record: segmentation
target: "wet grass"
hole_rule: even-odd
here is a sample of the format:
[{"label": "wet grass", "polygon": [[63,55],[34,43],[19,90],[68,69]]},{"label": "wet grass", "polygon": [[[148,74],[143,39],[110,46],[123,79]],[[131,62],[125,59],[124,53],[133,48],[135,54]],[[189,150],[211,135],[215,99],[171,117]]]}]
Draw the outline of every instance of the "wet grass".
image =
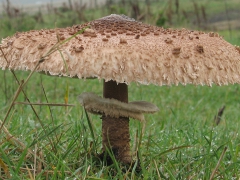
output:
[{"label": "wet grass", "polygon": [[[166,86],[158,87],[153,85],[145,86],[133,84],[129,85],[129,100],[145,100],[156,104],[160,109],[159,113],[146,116],[146,128],[139,147],[139,155],[142,168],[141,172],[132,171],[122,172],[123,166],[117,163],[110,166],[105,166],[99,161],[96,152],[101,152],[101,122],[98,116],[89,115],[92,126],[89,126],[86,115],[82,107],[78,104],[77,95],[83,92],[94,92],[101,95],[102,91],[102,83],[97,80],[83,80],[53,77],[49,77],[44,75],[34,74],[24,89],[31,102],[41,102],[64,103],[65,93],[68,83],[69,91],[69,99],[68,103],[77,105],[73,107],[62,107],[34,106],[39,119],[34,114],[30,106],[17,104],[15,105],[6,121],[5,126],[12,135],[25,145],[25,149],[1,133],[1,144],[0,148],[1,158],[7,168],[7,170],[13,179],[31,179],[35,174],[36,179],[48,178],[53,179],[77,178],[82,179],[87,178],[98,179],[121,178],[134,179],[138,178],[189,179],[209,179],[224,151],[224,155],[213,177],[227,179],[240,178],[239,165],[240,126],[239,121],[240,115],[239,110],[240,104],[239,85],[205,87],[199,86]],[[2,91],[1,102],[1,119],[3,119],[12,97],[18,86],[14,81],[11,73],[7,72],[5,76],[8,80],[7,85],[9,99]],[[137,121],[131,120],[130,126],[131,138],[131,146],[135,148],[139,141],[142,124]],[[214,117],[224,104],[226,108],[218,126],[215,125]],[[18,79],[25,79],[27,73],[17,73]],[[26,101],[21,93],[16,102]],[[34,154],[28,154],[26,147],[32,149]],[[1,177],[7,176],[2,170]],[[93,130],[95,138],[90,134]],[[5,89],[2,83],[1,90]],[[1,76],[5,73],[1,70]]]}]

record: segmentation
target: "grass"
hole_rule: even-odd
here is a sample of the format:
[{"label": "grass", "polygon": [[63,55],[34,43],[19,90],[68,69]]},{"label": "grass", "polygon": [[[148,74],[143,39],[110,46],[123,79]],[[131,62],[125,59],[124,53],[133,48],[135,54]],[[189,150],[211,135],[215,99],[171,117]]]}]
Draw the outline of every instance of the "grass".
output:
[{"label": "grass", "polygon": [[[97,80],[84,80],[61,78],[51,78],[44,75],[34,74],[25,90],[31,102],[47,102],[40,84],[43,84],[49,102],[64,103],[66,84],[69,84],[69,103],[77,105],[69,108],[61,107],[35,106],[36,110],[41,122],[36,117],[30,107],[25,105],[15,105],[5,125],[10,133],[28,147],[36,151],[36,164],[33,157],[24,158],[27,152],[18,145],[12,143],[1,134],[1,158],[6,165],[13,178],[20,179],[30,178],[33,172],[29,170],[41,165],[45,167],[36,175],[36,179],[48,178],[53,179],[77,178],[82,179],[86,178],[103,179],[127,177],[131,179],[142,177],[151,179],[159,176],[164,179],[208,179],[216,166],[222,152],[226,146],[228,148],[214,177],[226,179],[239,178],[239,147],[240,143],[239,134],[239,110],[240,102],[238,85],[233,85],[222,87],[213,86],[213,88],[189,85],[185,86],[159,87],[151,85],[147,86],[140,86],[132,83],[129,88],[129,94],[130,100],[144,100],[155,103],[161,110],[156,114],[147,116],[146,130],[141,141],[140,152],[140,158],[143,168],[142,175],[133,172],[123,173],[116,167],[123,168],[119,164],[106,167],[97,160],[96,152],[101,152],[101,122],[98,116],[89,115],[92,123],[92,127],[88,125],[83,108],[79,106],[76,96],[80,93],[86,91],[91,91],[100,95],[102,91],[102,83]],[[141,123],[131,120],[130,131],[131,131],[132,147],[138,142],[136,138],[140,136],[141,128]],[[224,104],[226,108],[219,127],[214,125],[214,117]],[[3,107],[1,111],[5,112],[10,102],[5,100],[4,95],[0,97]],[[17,85],[13,83],[9,84],[11,97]],[[24,78],[27,73],[19,73],[18,77]],[[13,79],[8,71],[6,75],[8,79]],[[21,94],[17,101],[25,101]],[[93,129],[95,140],[91,135],[91,128]],[[0,119],[4,118],[3,112]],[[92,146],[94,141],[97,146]]]},{"label": "grass", "polygon": [[[9,114],[4,125],[10,134],[0,132],[0,179],[91,179],[95,180],[102,179],[228,179],[240,179],[240,140],[239,136],[240,130],[240,98],[239,85],[217,86],[210,87],[189,85],[185,86],[164,86],[160,87],[152,85],[145,86],[132,83],[129,87],[129,101],[144,100],[155,104],[161,109],[158,113],[146,116],[146,129],[142,135],[142,124],[138,121],[130,120],[131,146],[133,151],[138,148],[138,158],[131,171],[117,162],[107,167],[99,161],[97,154],[101,152],[101,121],[99,116],[87,114],[78,102],[77,97],[81,92],[92,92],[102,95],[102,81],[96,80],[84,80],[45,76],[40,74],[34,73],[24,88],[27,96],[31,102],[46,103],[60,103],[64,104],[67,100],[69,104],[73,104],[76,106],[34,106],[35,114],[30,105],[15,104]],[[4,119],[7,111],[11,104],[15,93],[19,86],[10,71],[0,71],[1,82],[0,87],[0,120]],[[233,30],[231,35],[227,30],[219,33],[232,43],[240,45],[240,35],[238,30]],[[225,104],[225,109],[219,125],[215,126],[214,117]],[[26,79],[30,72],[15,72],[19,80]],[[26,102],[26,98],[21,92],[15,102]],[[139,160],[142,168],[140,172],[137,166]]]}]

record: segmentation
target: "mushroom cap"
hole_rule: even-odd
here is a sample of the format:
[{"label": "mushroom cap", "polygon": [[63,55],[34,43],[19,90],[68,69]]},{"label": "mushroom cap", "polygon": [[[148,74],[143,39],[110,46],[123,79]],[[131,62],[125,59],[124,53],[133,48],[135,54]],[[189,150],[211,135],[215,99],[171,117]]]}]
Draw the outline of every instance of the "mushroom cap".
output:
[{"label": "mushroom cap", "polygon": [[[76,25],[71,27],[48,30],[33,31],[17,33],[13,36],[2,40],[1,46],[3,53],[0,50],[0,66],[2,69],[23,70],[28,70],[33,71],[40,58],[47,54],[51,47],[60,41],[66,40],[56,51],[43,59],[45,59],[38,67],[36,71],[45,73],[50,75],[54,75],[84,78],[94,78],[105,79],[105,81],[114,80],[119,83],[124,83],[128,84],[134,82],[145,84],[167,85],[176,84],[205,84],[210,85],[214,83],[218,85],[222,85],[240,83],[240,50],[226,41],[216,33],[205,33],[197,31],[192,31],[184,29],[177,30],[171,29],[166,29],[141,23],[123,15],[117,15],[113,14],[81,25]],[[72,35],[87,27],[84,32],[75,36]],[[70,40],[65,39],[74,36]]]}]

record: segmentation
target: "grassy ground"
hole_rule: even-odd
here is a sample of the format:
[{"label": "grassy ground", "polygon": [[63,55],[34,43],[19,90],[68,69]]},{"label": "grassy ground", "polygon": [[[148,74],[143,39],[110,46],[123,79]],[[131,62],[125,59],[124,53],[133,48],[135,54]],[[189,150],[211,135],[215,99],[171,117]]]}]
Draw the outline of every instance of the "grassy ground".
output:
[{"label": "grassy ground", "polygon": [[[133,153],[138,149],[138,155],[142,170],[137,169],[137,160],[132,171],[126,170],[123,165],[116,163],[107,167],[98,160],[97,153],[101,152],[101,122],[98,116],[92,115],[87,116],[78,102],[77,97],[81,92],[93,92],[102,95],[102,82],[97,80],[83,80],[53,77],[37,74],[33,74],[24,89],[31,102],[38,102],[63,103],[67,100],[74,107],[50,106],[33,106],[36,113],[36,115],[30,105],[15,104],[7,117],[7,112],[12,102],[13,97],[19,86],[11,71],[0,71],[1,82],[0,87],[0,119],[5,122],[5,133],[0,132],[0,179],[132,179],[209,179],[213,177],[219,179],[240,179],[240,137],[240,114],[239,110],[240,106],[239,85],[205,87],[189,85],[185,86],[159,87],[153,85],[145,86],[134,84],[129,85],[129,100],[145,100],[155,104],[161,109],[158,113],[146,116],[146,129],[142,135],[142,123],[132,120],[130,121],[131,144]],[[230,31],[226,30],[219,33],[232,43],[240,45],[240,37],[239,30]],[[222,106],[226,106],[219,125],[215,125],[214,117]],[[17,78],[21,80],[26,78],[29,72],[16,72]],[[26,102],[26,97],[21,93],[15,102]],[[219,13],[217,9],[213,11]]]},{"label": "grassy ground", "polygon": [[[232,85],[224,87],[196,87],[192,85],[173,87],[140,86],[132,83],[129,88],[129,94],[130,100],[144,100],[155,103],[160,109],[158,114],[146,116],[146,129],[139,148],[140,158],[142,169],[141,175],[133,172],[122,173],[118,168],[119,164],[108,167],[101,164],[96,157],[96,152],[101,152],[101,122],[98,116],[90,115],[92,127],[88,125],[86,116],[83,110],[79,105],[76,98],[79,93],[86,91],[91,91],[100,95],[102,91],[102,83],[97,80],[71,80],[64,78],[50,78],[43,75],[35,74],[25,89],[29,99],[33,102],[47,102],[42,88],[42,84],[48,101],[55,103],[64,103],[65,90],[69,85],[69,103],[77,105],[67,109],[63,107],[34,106],[39,118],[35,116],[30,106],[22,105],[15,105],[8,118],[5,125],[9,132],[28,147],[34,150],[35,155],[24,157],[28,152],[3,134],[1,136],[1,158],[5,163],[13,179],[24,179],[34,177],[33,169],[37,170],[36,179],[48,178],[53,179],[77,178],[81,179],[93,177],[106,179],[127,177],[133,179],[139,177],[149,178],[178,179],[209,179],[223,152],[224,156],[214,176],[223,179],[239,178],[239,146],[240,142],[239,133],[239,114],[239,85]],[[133,148],[138,144],[141,130],[141,123],[131,120],[131,144]],[[6,73],[7,79],[13,80],[11,84],[7,83],[8,95],[12,96],[17,87],[10,73]],[[215,127],[214,117],[223,105],[227,106],[219,125]],[[11,102],[8,96],[7,103],[3,92],[1,97],[2,107],[1,111],[5,112]],[[22,95],[16,100],[21,102],[26,100]],[[95,139],[90,135],[93,128]],[[5,113],[1,113],[1,119],[5,118]],[[22,80],[22,72],[17,76]],[[6,177],[2,171],[1,176]]]}]

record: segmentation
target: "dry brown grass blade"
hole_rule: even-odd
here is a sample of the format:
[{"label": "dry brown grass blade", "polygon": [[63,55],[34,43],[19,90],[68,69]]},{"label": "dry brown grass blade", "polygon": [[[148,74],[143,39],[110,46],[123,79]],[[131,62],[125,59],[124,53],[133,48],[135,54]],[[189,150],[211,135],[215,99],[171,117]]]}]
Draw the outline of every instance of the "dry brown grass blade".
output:
[{"label": "dry brown grass blade", "polygon": [[138,152],[138,146],[139,140],[138,133],[138,129],[137,129],[134,137],[133,144],[133,154],[131,155],[136,156]]},{"label": "dry brown grass blade", "polygon": [[[19,81],[14,71],[12,69],[11,71],[19,86],[17,90],[11,103],[3,121],[0,126],[0,133],[1,131],[1,130],[7,119],[11,110],[14,105],[16,100],[20,93],[22,90],[22,92],[24,95],[29,104],[30,104],[33,111],[41,125],[43,128],[43,124],[38,115],[34,107],[30,103],[30,101],[25,92],[23,89],[23,87],[27,82],[30,78],[32,76],[33,72],[31,72],[27,78],[27,79],[24,83],[23,79],[22,81]],[[8,61],[1,47],[0,48],[0,49],[4,57],[4,58],[8,64]],[[41,58],[38,63],[35,67],[35,69],[38,67],[41,62],[45,59]],[[52,144],[52,148],[53,146],[53,145],[51,141],[49,138],[51,144]],[[44,127],[43,129],[45,130]]]},{"label": "dry brown grass blade", "polygon": [[216,173],[223,158],[226,152],[227,148],[228,147],[225,147],[220,157],[214,170],[213,170],[209,180],[210,180],[214,179],[215,173]]},{"label": "dry brown grass blade", "polygon": [[36,171],[37,157],[37,148],[38,150],[37,144],[35,144],[34,153],[34,169],[33,174],[35,178],[36,175]]},{"label": "dry brown grass blade", "polygon": [[33,177],[35,177],[27,166],[26,164],[26,168],[29,175],[29,179],[32,180],[36,179]]},{"label": "dry brown grass blade", "polygon": [[37,157],[40,158],[36,165],[37,166],[36,169],[36,174],[40,174],[42,170],[44,167],[43,168],[44,164],[43,165],[44,159],[43,152],[41,149],[38,153]]},{"label": "dry brown grass blade", "polygon": [[[23,151],[27,148],[28,153],[27,156],[31,154],[32,156],[33,154],[35,161],[38,157],[37,158],[37,154],[34,154],[31,149],[26,147],[24,143],[23,143],[12,135],[7,129],[4,125],[14,105],[19,103],[16,103],[16,99],[17,99],[21,91],[22,91],[28,102],[26,104],[31,106],[34,112],[42,126],[42,127],[44,127],[35,110],[33,106],[34,104],[34,103],[30,103],[30,101],[27,96],[23,89],[23,87],[27,84],[29,79],[31,78],[33,74],[37,69],[40,64],[45,61],[45,58],[54,52],[57,51],[60,46],[69,40],[74,37],[78,34],[83,32],[86,29],[82,29],[84,30],[80,31],[71,37],[63,41],[59,42],[52,47],[44,56],[40,58],[37,64],[27,77],[25,81],[23,80],[19,81],[15,74],[13,70],[11,70],[19,86],[16,92],[15,93],[10,105],[4,118],[2,122],[0,119],[0,133],[2,129],[4,133],[5,133],[7,141],[8,141],[15,146],[17,146],[16,145],[20,147],[20,151]],[[41,171],[42,164],[41,160],[42,160],[40,157],[40,165],[38,164],[39,165],[34,164],[37,166],[37,169],[34,169],[34,175],[32,176],[31,172],[32,171],[27,168],[27,170],[31,179],[35,177],[36,170]],[[0,45],[0,50],[2,53],[7,63],[9,63],[9,62],[6,57]],[[75,105],[61,104],[57,104],[57,106],[73,106]],[[53,104],[47,103],[49,104],[44,104],[49,106],[52,105],[56,106],[56,104],[51,103]],[[51,142],[52,147],[54,147],[51,140],[49,139],[50,144]],[[36,105],[44,105],[41,103],[39,104],[35,104]],[[45,129],[43,128],[44,130],[45,132]]]},{"label": "dry brown grass blade", "polygon": [[46,106],[44,105],[49,106],[75,106],[75,104],[69,104],[55,103],[36,103],[22,102],[16,102],[13,104],[18,104],[29,105],[33,105]]},{"label": "dry brown grass blade", "polygon": [[[50,174],[52,174],[56,173],[56,172],[55,170],[44,170],[44,172],[40,172],[44,175],[47,176]],[[34,169],[26,168],[24,168],[20,167],[20,171],[24,173],[28,172],[29,170],[32,174],[34,171]],[[64,173],[68,175],[72,175],[72,172],[70,171],[64,171]],[[57,172],[58,173],[62,173],[62,171],[57,171]]]},{"label": "dry brown grass blade", "polygon": [[[0,124],[2,127],[2,129],[6,136],[6,138],[9,142],[15,146],[18,145],[20,147],[22,148],[20,149],[22,152],[26,149],[26,145],[19,140],[11,134],[5,126],[4,126],[2,121],[0,119]],[[27,157],[29,154],[34,155],[34,154],[30,148],[28,148],[27,150],[28,152],[28,154]]]},{"label": "dry brown grass blade", "polygon": [[22,80],[16,92],[15,93],[15,94],[11,103],[4,118],[4,119],[1,124],[0,129],[0,133],[6,121],[8,116],[9,116],[11,110],[14,105],[14,103],[19,95],[21,91],[24,84],[24,81]]},{"label": "dry brown grass blade", "polygon": [[[43,168],[43,163],[44,161],[43,154],[42,150],[39,150],[38,145],[39,144],[35,144],[34,155],[34,161],[33,172],[33,176],[35,180],[36,175],[40,174]],[[30,170],[29,172],[31,173]]]},{"label": "dry brown grass blade", "polygon": [[[3,170],[6,176],[10,179],[11,177],[8,167],[3,161],[0,157],[0,166]],[[0,178],[1,180],[1,175]]]},{"label": "dry brown grass blade", "polygon": [[[27,172],[28,172],[30,180],[31,179],[35,179],[36,175],[37,174],[41,173],[43,164],[43,155],[41,151],[38,154],[37,151],[37,147],[35,147],[35,153],[29,148],[27,148],[28,154],[25,156],[27,157],[31,155],[34,157],[34,168],[33,170],[26,167]],[[7,141],[9,141],[12,145],[16,146],[17,144],[18,148],[18,151],[23,152],[26,148],[25,144],[23,143],[11,134],[5,126],[3,124],[2,129],[6,136]],[[8,178],[10,178],[10,174],[9,173],[8,168],[3,161],[2,163],[0,158],[0,165],[3,169],[5,174],[6,174]],[[0,125],[2,125],[2,121],[0,119]]]},{"label": "dry brown grass blade", "polygon": [[[23,93],[26,96],[25,92],[23,90],[23,87],[27,84],[29,80],[32,76],[33,74],[37,69],[40,64],[46,60],[44,59],[54,52],[57,51],[60,46],[69,40],[74,37],[78,34],[84,31],[85,29],[81,31],[80,31],[71,37],[63,41],[61,41],[54,45],[45,55],[40,58],[38,62],[34,68],[30,73],[26,79],[25,82],[23,79],[20,83],[18,80],[15,75],[14,71],[11,70],[11,71],[18,82],[19,86],[9,107],[2,123],[0,127],[0,132],[8,117],[10,112],[11,111],[13,106],[21,91],[23,91]],[[6,57],[0,45],[0,49],[7,63],[9,63],[9,62]],[[40,123],[42,127],[45,127],[44,126],[42,122],[39,118],[38,116],[37,116]],[[53,148],[54,148],[54,146],[50,138],[49,137],[49,142],[50,142]],[[37,114],[36,113],[35,109],[31,106],[35,114]],[[45,129],[43,128],[44,130],[45,132]]]},{"label": "dry brown grass blade", "polygon": [[161,178],[159,170],[157,166],[157,164],[155,160],[153,160],[154,162],[155,168],[157,172],[159,180],[161,180]]}]

